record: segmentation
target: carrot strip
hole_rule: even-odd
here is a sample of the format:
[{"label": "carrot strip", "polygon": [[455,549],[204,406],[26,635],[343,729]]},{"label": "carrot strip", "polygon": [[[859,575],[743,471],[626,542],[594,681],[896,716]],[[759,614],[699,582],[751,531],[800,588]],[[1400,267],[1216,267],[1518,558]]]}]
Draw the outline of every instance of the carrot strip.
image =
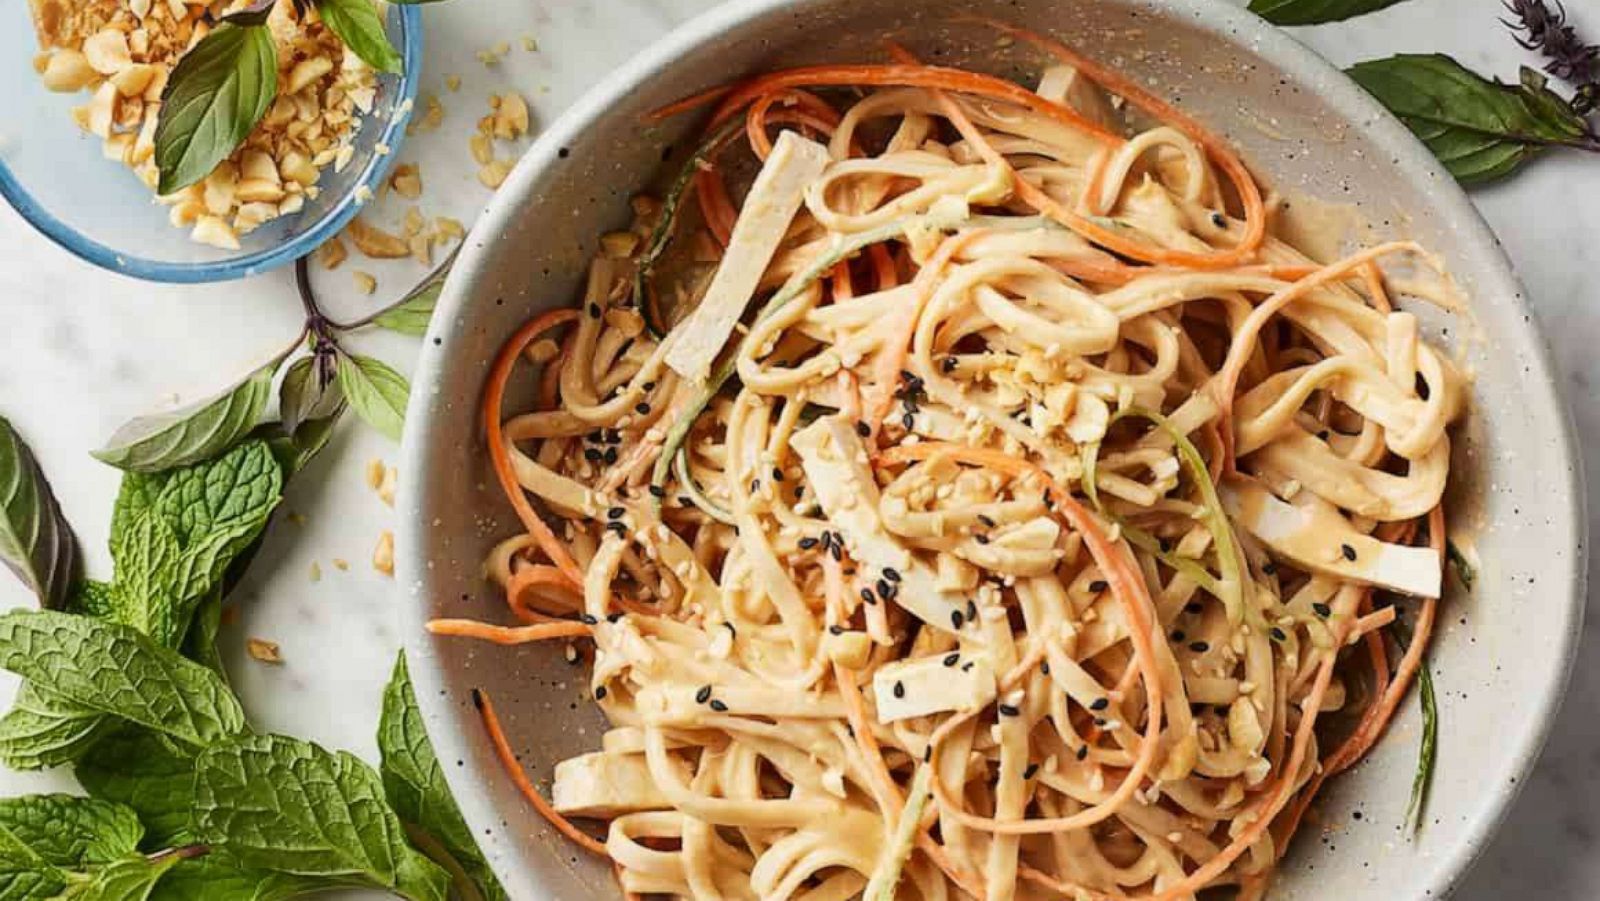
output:
[{"label": "carrot strip", "polygon": [[562,834],[589,852],[609,859],[610,855],[603,843],[579,829],[540,795],[518,762],[486,692],[474,689],[473,697],[498,758],[517,787],[540,815]]},{"label": "carrot strip", "polygon": [[725,183],[714,167],[706,167],[695,173],[694,179],[696,199],[708,228],[721,247],[725,247],[729,244],[737,213],[728,195]]},{"label": "carrot strip", "polygon": [[557,638],[586,637],[592,634],[591,626],[575,621],[561,621],[513,627],[501,626],[468,619],[436,619],[428,622],[426,628],[432,634],[451,637],[464,637],[480,639],[503,645],[516,645]]},{"label": "carrot strip", "polygon": [[583,573],[565,547],[531,506],[512,466],[501,417],[506,386],[517,361],[526,347],[545,332],[576,319],[579,313],[573,309],[557,309],[537,316],[522,326],[502,347],[488,374],[482,407],[487,442],[493,468],[503,490],[523,524],[549,558],[568,578],[574,588],[582,588]]}]

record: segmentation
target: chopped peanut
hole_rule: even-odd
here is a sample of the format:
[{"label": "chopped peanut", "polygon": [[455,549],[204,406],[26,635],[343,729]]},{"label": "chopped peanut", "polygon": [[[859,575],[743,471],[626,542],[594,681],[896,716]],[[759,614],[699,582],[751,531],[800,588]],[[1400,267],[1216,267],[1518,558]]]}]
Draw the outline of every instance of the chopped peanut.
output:
[{"label": "chopped peanut", "polygon": [[355,286],[358,291],[365,295],[372,295],[375,291],[377,283],[375,277],[368,273],[360,270],[356,270],[352,273]]},{"label": "chopped peanut", "polygon": [[372,557],[372,564],[374,569],[383,574],[392,576],[394,572],[394,538],[392,532],[385,529],[380,535]]},{"label": "chopped peanut", "polygon": [[400,196],[409,199],[417,199],[421,195],[423,188],[419,170],[416,164],[410,163],[404,163],[397,166],[389,181],[390,187]]},{"label": "chopped peanut", "polygon": [[247,639],[246,645],[249,656],[259,662],[277,665],[282,663],[282,659],[279,645],[271,641],[252,637]]},{"label": "chopped peanut", "polygon": [[479,181],[486,187],[493,189],[498,189],[509,174],[514,165],[513,161],[501,159],[495,159],[481,167],[477,173]]},{"label": "chopped peanut", "polygon": [[348,255],[343,243],[338,237],[333,237],[316,249],[315,256],[325,270],[334,270],[347,259]]},{"label": "chopped peanut", "polygon": [[411,251],[403,238],[366,223],[362,217],[356,216],[346,228],[344,233],[366,257],[383,259],[406,257]]}]

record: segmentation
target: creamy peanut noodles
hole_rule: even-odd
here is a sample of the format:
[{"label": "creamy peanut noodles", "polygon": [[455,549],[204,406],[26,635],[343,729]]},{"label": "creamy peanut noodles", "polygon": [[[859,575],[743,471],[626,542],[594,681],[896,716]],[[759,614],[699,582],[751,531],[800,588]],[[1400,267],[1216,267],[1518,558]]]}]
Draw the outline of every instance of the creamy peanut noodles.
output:
[{"label": "creamy peanut noodles", "polygon": [[[546,802],[517,765],[487,698],[480,699],[492,736],[527,797],[572,840],[612,862],[626,894],[704,899],[1186,898],[1215,885],[1258,899],[1318,787],[1373,747],[1420,666],[1440,589],[1450,425],[1463,411],[1465,379],[1389,292],[1448,302],[1448,280],[1417,245],[1391,242],[1325,265],[1275,237],[1276,205],[1223,142],[1131,82],[1050,40],[997,25],[1048,57],[1033,90],[991,76],[922,64],[891,45],[892,63],[802,68],[762,75],[661,111],[715,107],[705,137],[661,203],[639,197],[632,230],[604,236],[579,307],[537,315],[501,351],[484,398],[490,456],[525,530],[499,544],[486,566],[521,626],[438,620],[432,630],[508,643],[566,639],[592,660],[592,695],[612,724],[596,750],[559,764]],[[521,360],[539,368],[536,404],[504,411],[507,380]]]}]

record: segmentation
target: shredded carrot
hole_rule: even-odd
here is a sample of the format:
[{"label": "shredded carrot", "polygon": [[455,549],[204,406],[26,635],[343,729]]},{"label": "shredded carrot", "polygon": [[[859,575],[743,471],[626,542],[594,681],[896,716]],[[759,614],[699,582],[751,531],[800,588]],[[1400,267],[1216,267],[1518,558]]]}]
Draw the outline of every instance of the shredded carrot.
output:
[{"label": "shredded carrot", "polygon": [[539,315],[522,326],[502,347],[488,374],[482,407],[482,413],[491,461],[500,485],[521,521],[552,562],[568,577],[573,587],[581,587],[584,575],[565,547],[531,506],[512,466],[501,417],[506,386],[518,359],[526,347],[546,332],[576,319],[579,314],[575,309],[556,309]]},{"label": "shredded carrot", "polygon": [[513,627],[495,625],[467,619],[436,619],[428,622],[426,628],[432,634],[451,637],[464,637],[484,640],[503,645],[515,645],[557,638],[586,637],[592,633],[591,626],[575,621],[560,621]]},{"label": "shredded carrot", "polygon": [[487,692],[474,690],[473,697],[498,758],[517,787],[543,817],[562,834],[588,851],[602,857],[609,858],[609,853],[603,843],[579,829],[541,796],[521,767],[502,728]]},{"label": "shredded carrot", "polygon": [[694,174],[695,195],[708,228],[720,246],[725,248],[730,243],[732,230],[737,218],[737,212],[729,198],[725,183],[714,166],[707,166]]}]

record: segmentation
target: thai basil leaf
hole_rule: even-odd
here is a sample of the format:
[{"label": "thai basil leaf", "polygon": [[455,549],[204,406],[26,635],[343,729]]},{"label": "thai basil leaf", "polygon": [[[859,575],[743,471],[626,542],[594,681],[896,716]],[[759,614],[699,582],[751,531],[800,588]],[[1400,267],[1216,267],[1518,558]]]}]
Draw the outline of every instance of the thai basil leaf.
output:
[{"label": "thai basil leaf", "polygon": [[171,73],[162,95],[162,104],[154,137],[154,156],[159,173],[158,193],[168,195],[202,179],[241,144],[272,104],[277,92],[277,54],[274,40],[265,25],[239,25],[223,22],[183,55]]},{"label": "thai basil leaf", "polygon": [[272,10],[276,5],[276,0],[252,0],[243,7],[223,17],[221,21],[243,26],[260,25],[266,22]]},{"label": "thai basil leaf", "polygon": [[1425,659],[1418,675],[1418,681],[1422,720],[1422,732],[1419,744],[1417,764],[1407,808],[1406,820],[1411,833],[1420,829],[1436,762],[1438,722],[1437,704],[1430,667]]},{"label": "thai basil leaf", "polygon": [[[105,447],[92,453],[97,459],[122,469],[140,472],[158,472],[205,461],[233,446],[254,427],[271,393],[271,385],[276,365],[275,361],[254,371],[216,397],[171,413],[136,418],[118,430]],[[232,26],[223,26],[211,34],[231,30]]]},{"label": "thai basil leaf", "polygon": [[1311,25],[1345,20],[1367,14],[1396,4],[1402,0],[1251,0],[1248,10],[1277,25]]},{"label": "thai basil leaf", "polygon": [[81,869],[90,865],[107,864],[136,853],[145,832],[136,812],[125,806],[105,801],[64,794],[43,794],[0,799],[0,825],[50,864],[70,869]]},{"label": "thai basil leaf", "polygon": [[1547,146],[1566,145],[1592,148],[1598,146],[1583,119],[1546,86],[1544,76],[1525,68],[1520,84],[1510,85],[1482,78],[1446,55],[1399,55],[1360,63],[1350,68],[1348,74],[1406,124],[1462,184],[1482,183],[1507,175]]},{"label": "thai basil leaf", "polygon": [[120,804],[135,810],[148,831],[146,848],[167,847],[181,843],[187,835],[194,785],[194,762],[192,758],[178,755],[155,734],[123,726],[103,738],[76,764],[75,775],[91,797]]},{"label": "thai basil leaf", "polygon": [[400,73],[403,67],[401,56],[388,39],[382,20],[372,0],[316,0],[316,7],[323,21],[357,56],[378,71]]},{"label": "thai basil leaf", "polygon": [[198,840],[222,851],[246,867],[328,877],[386,888],[414,901],[444,901],[450,884],[448,875],[409,846],[400,820],[384,800],[381,778],[368,765],[347,752],[330,752],[314,744],[280,735],[248,736],[208,748],[196,761],[193,825]]},{"label": "thai basil leaf", "polygon": [[138,724],[192,748],[201,748],[243,731],[245,724],[242,708],[227,686],[213,672],[156,643],[134,628],[51,611],[12,611],[0,616],[0,667],[21,675],[36,687],[73,704]]},{"label": "thai basil leaf", "polygon": [[484,899],[503,901],[508,897],[478,847],[452,796],[425,730],[403,652],[397,659],[393,674],[385,690],[378,734],[380,769],[387,798],[403,821],[429,835],[456,861]]},{"label": "thai basil leaf", "polygon": [[67,603],[78,578],[80,563],[75,535],[60,509],[49,484],[30,450],[6,419],[0,416],[0,559],[38,596],[42,607],[59,610]]},{"label": "thai basil leaf", "polygon": [[371,357],[346,355],[341,353],[338,359],[338,380],[350,405],[361,418],[374,428],[396,441],[400,439],[404,423],[405,409],[409,396],[409,385],[405,378],[384,363]]},{"label": "thai basil leaf", "polygon": [[295,360],[288,368],[279,389],[279,415],[283,431],[292,436],[305,424],[335,416],[344,404],[343,394],[331,371],[324,373],[317,357],[307,356]]},{"label": "thai basil leaf", "polygon": [[402,334],[419,337],[425,334],[443,288],[446,272],[441,272],[411,296],[373,318],[373,324]]}]

